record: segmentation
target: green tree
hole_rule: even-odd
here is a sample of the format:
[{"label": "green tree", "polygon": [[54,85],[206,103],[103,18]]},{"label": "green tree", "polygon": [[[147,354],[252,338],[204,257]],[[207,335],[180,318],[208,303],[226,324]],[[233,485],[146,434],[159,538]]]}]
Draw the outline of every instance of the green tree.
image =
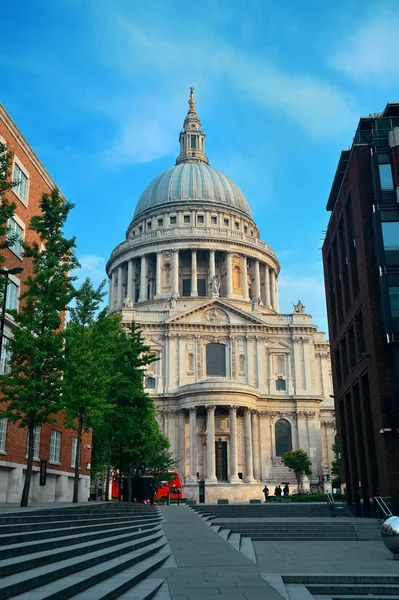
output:
[{"label": "green tree", "polygon": [[11,372],[1,377],[0,382],[5,401],[7,402],[6,415],[11,421],[19,422],[19,427],[28,427],[28,458],[26,476],[20,506],[27,506],[32,473],[34,428],[45,423],[55,422],[54,415],[64,408],[64,399],[62,395],[62,381],[65,364],[64,351],[65,335],[63,325],[64,314],[75,293],[71,271],[79,265],[74,255],[75,239],[66,239],[63,234],[63,228],[69,213],[73,206],[61,197],[58,190],[54,189],[50,194],[43,194],[40,204],[41,214],[31,218],[30,229],[37,234],[39,241],[23,244],[24,256],[32,263],[32,274],[25,280],[26,290],[22,295],[19,312],[12,311],[17,325],[14,330],[10,348],[12,354],[11,365]]},{"label": "green tree", "polygon": [[[11,180],[13,153],[7,149],[6,145],[0,142],[0,252],[12,247],[15,241],[16,236],[11,234],[9,226],[9,219],[13,217],[17,205],[10,199],[9,191],[18,184]],[[0,276],[0,293],[2,298],[4,293],[4,286],[6,283],[6,278]],[[5,260],[4,255],[0,253],[0,268],[3,268]]]},{"label": "green tree", "polygon": [[312,463],[307,454],[303,449],[296,450],[290,451],[282,455],[282,461],[284,465],[294,472],[297,482],[298,486],[302,485],[304,475],[310,476]]},{"label": "green tree", "polygon": [[334,460],[332,461],[331,468],[331,474],[337,478],[338,479],[340,479],[340,468],[339,453],[339,449],[338,442],[336,442],[332,445],[332,449],[334,453]]},{"label": "green tree", "polygon": [[102,424],[109,416],[114,406],[110,403],[108,391],[113,374],[113,356],[116,346],[116,338],[123,336],[120,324],[120,315],[107,318],[107,308],[98,313],[101,302],[105,294],[103,290],[105,281],[95,290],[88,277],[76,293],[76,306],[70,310],[71,317],[66,330],[65,361],[63,384],[63,394],[65,403],[66,425],[75,429],[77,423],[77,444],[75,466],[73,502],[78,503],[79,471],[81,448],[82,433]]}]

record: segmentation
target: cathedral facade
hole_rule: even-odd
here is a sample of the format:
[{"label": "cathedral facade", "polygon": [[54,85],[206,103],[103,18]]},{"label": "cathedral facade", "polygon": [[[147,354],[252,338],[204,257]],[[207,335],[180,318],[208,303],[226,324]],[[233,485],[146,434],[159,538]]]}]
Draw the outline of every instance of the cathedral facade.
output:
[{"label": "cathedral facade", "polygon": [[191,90],[188,113],[179,137],[180,153],[175,166],[155,178],[141,195],[124,241],[114,249],[107,264],[109,283],[109,312],[122,311],[124,325],[134,321],[141,326],[145,341],[159,360],[147,367],[145,389],[153,397],[162,429],[170,440],[172,452],[185,483],[185,496],[197,498],[198,480],[203,478],[207,484],[207,501],[225,498],[234,501],[260,497],[265,483],[271,488],[278,483],[295,481],[293,475],[282,465],[281,456],[290,449],[304,449],[312,460],[312,484],[330,472],[335,431],[329,348],[323,333],[319,332],[300,301],[290,314],[279,314],[278,279],[280,266],[273,249],[262,241],[247,201],[242,192],[230,178],[210,166],[204,147],[205,135],[195,108],[195,101]]}]

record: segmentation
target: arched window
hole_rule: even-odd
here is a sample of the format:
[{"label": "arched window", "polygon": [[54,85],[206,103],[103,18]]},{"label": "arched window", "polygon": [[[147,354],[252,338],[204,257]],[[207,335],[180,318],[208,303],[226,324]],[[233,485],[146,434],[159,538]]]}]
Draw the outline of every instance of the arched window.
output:
[{"label": "arched window", "polygon": [[243,374],[245,374],[245,358],[244,354],[240,354],[239,359],[239,371],[240,375]]},{"label": "arched window", "polygon": [[292,451],[292,439],[291,424],[285,419],[281,419],[276,422],[275,427],[275,438],[276,456],[281,456],[287,452]]},{"label": "arched window", "polygon": [[187,361],[188,369],[188,374],[193,374],[194,372],[194,354],[189,352]]},{"label": "arched window", "polygon": [[226,346],[223,344],[213,343],[209,343],[206,347],[206,372],[207,376],[226,376]]},{"label": "arched window", "polygon": [[155,389],[155,387],[156,381],[154,377],[146,377],[145,382],[145,388],[150,389]]}]

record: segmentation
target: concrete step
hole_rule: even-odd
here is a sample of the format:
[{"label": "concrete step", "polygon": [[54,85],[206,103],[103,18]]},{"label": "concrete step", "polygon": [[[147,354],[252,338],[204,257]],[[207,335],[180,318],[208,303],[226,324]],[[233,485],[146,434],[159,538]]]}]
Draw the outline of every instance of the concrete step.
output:
[{"label": "concrete step", "polygon": [[[112,561],[114,565],[119,565],[115,572],[121,571],[153,555],[163,547],[164,543],[156,541],[131,553],[131,542],[120,543],[119,545],[87,553],[83,556],[79,556],[59,561],[50,569],[45,565],[23,572],[0,578],[0,600],[11,598],[28,591],[57,581],[57,590],[62,578],[73,576],[80,572],[92,569],[101,575],[109,566]],[[80,584],[87,574],[82,574],[73,580],[79,579]],[[123,562],[128,554],[131,560],[127,565]],[[83,590],[98,582],[94,581]],[[100,582],[108,577],[100,577]],[[52,590],[56,586],[50,586]],[[60,598],[65,596],[54,596]],[[74,593],[81,590],[77,589]]]},{"label": "concrete step", "polygon": [[[17,596],[18,600],[26,600],[34,598],[36,600],[65,600],[73,597],[82,600],[103,600],[117,597],[140,582],[163,564],[168,557],[156,555],[162,549],[163,544],[159,545],[153,544],[145,549],[131,552],[125,552],[120,556],[108,560],[103,564],[98,564],[79,570],[79,574],[75,576],[76,571],[69,574],[57,580],[56,584],[50,583],[36,587],[34,594],[26,592]],[[9,598],[14,596],[5,596]],[[135,564],[136,568],[132,568]]]},{"label": "concrete step", "polygon": [[318,574],[283,574],[282,577],[285,583],[316,584],[349,584],[353,585],[374,584],[399,585],[399,575],[393,574],[368,573],[362,574],[353,574],[322,573]]},{"label": "concrete step", "polygon": [[13,542],[18,543],[52,538],[73,535],[79,536],[83,533],[93,532],[107,530],[111,529],[128,527],[134,524],[141,525],[149,525],[154,526],[160,522],[160,520],[144,519],[142,520],[132,520],[113,522],[106,524],[86,525],[77,527],[72,523],[67,527],[36,531],[30,532],[12,533],[0,535],[0,546],[4,545],[8,545]]},{"label": "concrete step", "polygon": [[222,528],[224,529],[220,529],[219,534],[221,537],[227,541],[229,536],[231,532],[231,530]]},{"label": "concrete step", "polygon": [[392,585],[370,584],[364,585],[358,584],[354,585],[342,584],[307,584],[308,590],[313,594],[327,594],[333,597],[349,595],[356,596],[368,596],[373,598],[377,595],[385,596],[388,595],[399,597],[399,586]]},{"label": "concrete step", "polygon": [[[70,526],[71,521],[60,519],[61,520],[51,522],[47,521],[37,522],[21,523],[5,525],[0,526],[0,536],[14,533],[43,530],[52,529],[57,527]],[[156,515],[152,518],[146,517],[137,517],[125,515],[121,517],[105,516],[99,518],[97,517],[91,519],[85,518],[80,518],[73,521],[75,526],[88,524],[95,525],[102,525],[110,523],[116,523],[123,519],[126,521],[144,522],[149,520],[154,521],[158,521],[162,519]]]},{"label": "concrete step", "polygon": [[57,549],[38,551],[31,556],[13,557],[0,561],[0,572],[2,577],[18,573],[41,566],[58,562],[76,556],[80,556],[88,553],[118,545],[119,543],[131,542],[131,549],[138,549],[159,540],[163,535],[162,529],[158,528],[149,532],[128,534],[124,531],[112,537],[104,538],[83,543],[78,539],[78,543],[72,547],[61,547]]},{"label": "concrete step", "polygon": [[238,550],[240,550],[240,545],[241,535],[238,533],[231,533],[227,540],[232,546]]},{"label": "concrete step", "polygon": [[[109,538],[120,533],[121,529],[127,534],[136,532],[137,536],[141,537],[160,527],[159,524],[142,524],[138,525],[132,525],[121,528],[115,528],[108,530],[101,529],[101,530],[84,534],[77,535],[66,535],[63,537],[57,537],[46,540],[41,540],[29,542],[23,542],[1,546],[0,549],[0,560],[31,554],[37,552],[59,548],[61,545],[65,547],[85,542],[88,543],[93,540]],[[10,536],[12,540],[14,536]]]},{"label": "concrete step", "polygon": [[128,511],[112,511],[80,512],[75,514],[60,512],[49,515],[43,515],[42,511],[37,511],[36,513],[22,514],[15,514],[4,516],[4,512],[0,518],[0,525],[37,523],[42,522],[50,522],[60,520],[68,521],[73,520],[99,518],[135,517],[159,517],[161,514],[157,511],[147,511],[143,513],[143,511],[134,512]]}]

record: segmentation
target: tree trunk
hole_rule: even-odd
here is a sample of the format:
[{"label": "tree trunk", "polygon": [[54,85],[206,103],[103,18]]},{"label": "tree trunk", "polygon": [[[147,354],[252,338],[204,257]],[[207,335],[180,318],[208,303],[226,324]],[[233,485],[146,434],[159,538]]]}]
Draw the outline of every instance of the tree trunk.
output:
[{"label": "tree trunk", "polygon": [[29,440],[28,445],[28,458],[27,467],[24,485],[21,500],[20,507],[27,507],[28,503],[29,493],[32,475],[33,461],[34,439],[34,424],[32,420],[29,420],[28,431]]},{"label": "tree trunk", "polygon": [[122,448],[122,444],[120,444],[119,464],[119,468],[118,493],[118,501],[121,501],[122,491]]},{"label": "tree trunk", "polygon": [[83,427],[83,415],[80,415],[79,418],[78,426],[77,443],[75,465],[74,482],[73,499],[73,503],[78,503],[79,491],[79,472],[81,449],[81,439]]},{"label": "tree trunk", "polygon": [[108,447],[107,468],[106,477],[105,496],[105,500],[108,501],[109,499],[109,492],[111,473],[111,442],[112,441],[108,440]]}]

